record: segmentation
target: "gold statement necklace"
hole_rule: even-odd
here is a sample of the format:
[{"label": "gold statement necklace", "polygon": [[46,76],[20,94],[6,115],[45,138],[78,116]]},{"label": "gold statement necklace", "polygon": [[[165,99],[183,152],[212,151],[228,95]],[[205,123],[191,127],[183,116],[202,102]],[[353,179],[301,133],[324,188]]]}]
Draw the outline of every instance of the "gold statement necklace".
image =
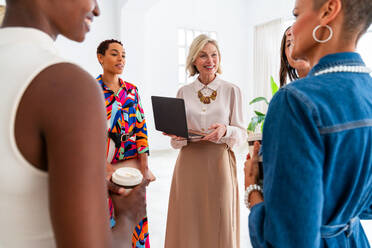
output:
[{"label": "gold statement necklace", "polygon": [[202,89],[198,91],[198,96],[200,101],[204,104],[210,104],[211,102],[212,101],[216,99],[217,95],[217,91],[215,90],[214,89],[210,96],[204,96],[202,92],[201,91]]}]

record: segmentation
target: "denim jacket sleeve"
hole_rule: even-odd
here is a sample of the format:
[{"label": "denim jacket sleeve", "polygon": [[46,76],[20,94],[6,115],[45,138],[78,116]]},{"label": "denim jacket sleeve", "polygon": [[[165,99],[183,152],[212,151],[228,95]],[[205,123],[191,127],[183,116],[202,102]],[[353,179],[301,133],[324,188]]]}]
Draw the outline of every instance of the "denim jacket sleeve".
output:
[{"label": "denim jacket sleeve", "polygon": [[318,130],[318,116],[316,107],[308,98],[292,87],[285,87],[276,94],[270,104],[264,126],[262,144],[264,175],[264,202],[252,208],[249,218],[250,237],[253,247],[298,247],[306,248],[320,247],[320,229],[322,221],[323,191],[322,174],[323,176],[324,146]]}]

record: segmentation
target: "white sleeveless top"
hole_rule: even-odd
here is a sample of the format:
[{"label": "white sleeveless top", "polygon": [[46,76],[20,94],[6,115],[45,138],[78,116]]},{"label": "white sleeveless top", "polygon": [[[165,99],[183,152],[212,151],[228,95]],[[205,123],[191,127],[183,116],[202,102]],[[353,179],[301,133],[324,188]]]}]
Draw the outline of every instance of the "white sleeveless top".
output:
[{"label": "white sleeveless top", "polygon": [[0,28],[0,90],[1,94],[0,101],[0,172],[0,248],[45,248],[56,247],[50,217],[48,205],[48,174],[34,167],[23,158],[15,143],[14,128],[16,112],[23,93],[34,78],[48,66],[66,61],[57,55],[52,38],[39,30],[31,28],[13,27],[9,28]]}]

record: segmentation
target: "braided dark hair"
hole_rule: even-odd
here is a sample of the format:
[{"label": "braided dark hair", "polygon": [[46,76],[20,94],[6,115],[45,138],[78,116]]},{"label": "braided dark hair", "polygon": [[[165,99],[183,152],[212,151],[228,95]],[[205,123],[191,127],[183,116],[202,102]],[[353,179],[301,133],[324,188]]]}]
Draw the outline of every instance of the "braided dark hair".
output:
[{"label": "braided dark hair", "polygon": [[294,68],[289,64],[288,59],[285,52],[286,46],[287,31],[288,31],[290,27],[289,27],[285,30],[281,43],[281,53],[280,70],[279,74],[280,82],[280,87],[284,86],[287,82],[287,75],[291,81],[299,79],[299,77],[295,68]]}]

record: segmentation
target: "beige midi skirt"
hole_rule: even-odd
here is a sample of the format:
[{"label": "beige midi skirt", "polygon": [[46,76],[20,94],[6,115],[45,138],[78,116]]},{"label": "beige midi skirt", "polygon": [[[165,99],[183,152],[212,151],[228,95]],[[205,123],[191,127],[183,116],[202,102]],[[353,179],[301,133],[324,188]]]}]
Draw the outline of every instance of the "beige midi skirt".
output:
[{"label": "beige midi skirt", "polygon": [[170,193],[165,242],[165,248],[240,248],[240,243],[239,204],[237,179],[236,172],[236,161],[233,151],[225,144],[217,144],[205,141],[193,142],[182,148],[178,156],[174,171]]}]

